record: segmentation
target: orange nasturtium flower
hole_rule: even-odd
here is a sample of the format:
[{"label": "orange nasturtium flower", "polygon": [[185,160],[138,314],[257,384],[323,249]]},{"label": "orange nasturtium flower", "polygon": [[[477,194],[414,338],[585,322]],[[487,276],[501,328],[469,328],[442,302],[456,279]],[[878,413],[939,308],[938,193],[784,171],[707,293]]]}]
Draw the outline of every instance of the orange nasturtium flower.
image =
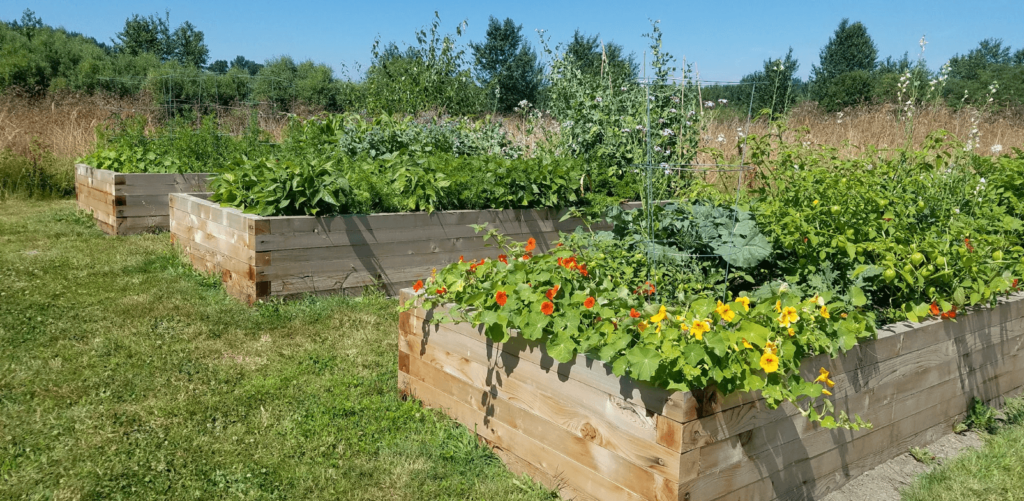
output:
[{"label": "orange nasturtium flower", "polygon": [[631,308],[630,315],[630,317],[635,318],[640,318],[641,314],[634,308]]},{"label": "orange nasturtium flower", "polygon": [[547,291],[545,295],[549,300],[553,301],[558,292],[560,288],[560,285],[556,284],[555,286]]},{"label": "orange nasturtium flower", "polygon": [[588,297],[584,300],[584,304],[583,302],[585,308],[590,309],[596,304],[596,299],[593,297]]},{"label": "orange nasturtium flower", "polygon": [[939,316],[942,313],[939,307],[936,302],[932,301],[934,302],[930,305],[930,311],[931,315],[935,316]]},{"label": "orange nasturtium flower", "polygon": [[503,254],[501,254],[498,256],[498,260],[503,263],[507,265],[508,263],[507,255]]},{"label": "orange nasturtium flower", "polygon": [[744,308],[744,311],[749,311],[750,307],[750,300],[749,298],[745,296],[741,296],[741,297],[736,298],[736,302],[742,304]]},{"label": "orange nasturtium flower", "polygon": [[827,319],[830,318],[830,314],[827,309],[823,304],[820,308],[819,312],[822,317]]},{"label": "orange nasturtium flower", "polygon": [[498,291],[495,295],[495,300],[498,305],[503,307],[506,304],[507,300],[507,293],[503,291]]},{"label": "orange nasturtium flower", "polygon": [[711,328],[711,324],[709,318],[704,320],[695,320],[693,324],[690,328],[690,332],[697,340],[701,340],[704,333],[710,332]]},{"label": "orange nasturtium flower", "polygon": [[535,239],[532,237],[527,240],[527,241],[526,245],[524,249],[525,252],[529,252],[533,251],[536,247],[536,243]]},{"label": "orange nasturtium flower", "polygon": [[541,306],[541,312],[545,315],[551,315],[554,311],[554,304],[548,301],[544,301]]},{"label": "orange nasturtium flower", "polygon": [[436,294],[438,295],[442,295],[448,292],[446,287],[443,287],[439,289],[436,289]]},{"label": "orange nasturtium flower", "polygon": [[419,280],[413,285],[414,292],[418,292],[424,288],[424,284],[423,280]]},{"label": "orange nasturtium flower", "polygon": [[767,373],[772,373],[777,371],[779,366],[779,360],[777,356],[769,351],[765,351],[760,359],[760,367]]},{"label": "orange nasturtium flower", "polygon": [[735,312],[732,311],[730,306],[719,301],[718,300],[718,305],[715,310],[721,317],[721,318],[727,322],[731,322],[735,317]]},{"label": "orange nasturtium flower", "polygon": [[797,313],[797,310],[793,307],[784,307],[778,319],[779,324],[783,327],[790,327],[790,325],[797,322],[800,318]]}]

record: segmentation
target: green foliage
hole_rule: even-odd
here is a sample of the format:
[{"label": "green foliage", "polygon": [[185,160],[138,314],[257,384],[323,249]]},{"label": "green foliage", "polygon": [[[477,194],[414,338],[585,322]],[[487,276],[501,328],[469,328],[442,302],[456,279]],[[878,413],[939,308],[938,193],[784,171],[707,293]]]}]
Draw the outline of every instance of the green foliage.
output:
[{"label": "green foliage", "polygon": [[928,466],[934,465],[938,463],[936,456],[927,449],[926,448],[912,447],[909,450],[910,455],[917,461]]},{"label": "green foliage", "polygon": [[143,54],[152,54],[163,60],[169,59],[174,54],[174,45],[171,37],[169,23],[169,11],[163,18],[156,14],[147,17],[134,13],[131,17],[126,19],[123,29],[115,35],[116,39],[112,40],[116,51],[129,55],[136,56]]},{"label": "green foliage", "polygon": [[871,96],[872,84],[871,72],[876,69],[877,49],[865,26],[859,22],[851,24],[844,18],[821,51],[819,65],[812,66],[811,87],[811,97],[828,111],[837,111],[847,106],[865,101]]},{"label": "green foliage", "polygon": [[[656,23],[652,23],[652,31],[649,35],[655,77],[647,84],[629,80],[608,80],[609,76],[602,77],[583,72],[572,54],[551,49],[546,40],[540,41],[544,50],[552,60],[547,102],[551,113],[560,123],[560,148],[564,153],[609,166],[608,176],[641,186],[643,174],[637,165],[648,163],[664,167],[691,162],[694,157],[705,116],[699,100],[695,83],[690,78],[689,68],[682,71],[682,80],[672,82],[674,57],[662,49],[661,32]],[[685,185],[685,178],[676,183],[674,176],[663,176],[659,182],[667,183],[677,189]]]},{"label": "green foliage", "polygon": [[608,81],[612,85],[627,81],[635,80],[639,74],[639,65],[633,52],[627,55],[621,45],[611,41],[605,43],[598,34],[590,36],[582,34],[578,28],[574,33],[572,39],[565,45],[563,57],[564,61],[586,78]]},{"label": "green foliage", "polygon": [[435,12],[435,18],[429,27],[416,32],[416,45],[408,46],[403,51],[396,43],[383,44],[377,39],[372,48],[373,60],[365,75],[366,109],[372,114],[414,113],[432,109],[456,115],[472,114],[483,108],[484,93],[474,82],[466,62],[465,50],[457,45],[457,39],[461,37],[466,25],[465,20],[457,26],[455,34],[440,35],[440,19]]},{"label": "green foliage", "polygon": [[187,114],[174,119],[152,131],[148,131],[145,117],[120,118],[111,125],[102,126],[97,130],[98,140],[95,150],[79,160],[93,167],[127,173],[171,173],[216,172],[225,168],[229,162],[244,155],[267,155],[273,146],[266,144],[267,139],[253,122],[241,137],[232,136],[220,130],[214,116],[208,116],[200,118]]},{"label": "green foliage", "polygon": [[205,37],[202,31],[197,30],[189,21],[185,21],[175,30],[171,36],[171,44],[173,49],[171,58],[186,66],[201,67],[205,65],[208,59],[209,51],[204,41]]},{"label": "green foliage", "polygon": [[524,100],[533,103],[537,102],[543,76],[543,67],[538,61],[537,53],[532,49],[521,32],[523,25],[517,25],[508,17],[502,22],[492,16],[489,21],[485,42],[468,44],[473,53],[477,75],[486,90],[489,97],[493,96],[495,111],[510,112]]},{"label": "green foliage", "polygon": [[464,119],[443,119],[417,120],[409,116],[400,119],[387,115],[379,115],[372,120],[364,120],[359,114],[329,114],[306,120],[294,117],[289,124],[282,146],[289,154],[304,155],[310,153],[340,155],[356,157],[364,154],[372,158],[391,153],[406,151],[427,154],[440,153],[462,156],[492,155],[513,158],[521,155],[522,151],[508,140],[499,123]]},{"label": "green foliage", "polygon": [[73,162],[68,159],[60,159],[37,142],[34,142],[28,155],[23,156],[9,150],[0,150],[0,201],[16,198],[24,198],[47,199],[73,196],[75,192]]},{"label": "green foliage", "polygon": [[[1024,271],[1024,163],[1019,154],[991,159],[973,155],[941,133],[933,136],[921,150],[868,151],[860,158],[841,158],[836,150],[777,142],[778,135],[750,137],[750,160],[759,170],[754,189],[742,194],[737,209],[702,201],[652,208],[651,213],[611,211],[614,233],[562,235],[559,246],[547,253],[527,255],[532,250],[494,235],[507,254],[497,261],[452,264],[427,281],[426,308],[452,302],[456,307],[440,320],[465,320],[484,327],[493,340],[502,342],[510,330],[547,345],[548,353],[561,362],[581,352],[611,364],[617,376],[625,374],[669,388],[704,388],[713,383],[722,392],[759,390],[774,405],[811,399],[801,412],[824,426],[859,427],[863,423],[835,411],[830,400],[816,401],[831,385],[826,371],[812,384],[796,372],[802,359],[825,352],[833,356],[872,336],[878,323],[936,317],[955,322],[958,309],[993,304],[997,297],[1017,290]],[[684,195],[689,199],[703,190],[695,184]],[[991,423],[977,411],[979,427]]]},{"label": "green foliage", "polygon": [[334,215],[339,214],[504,208],[564,207],[583,204],[589,194],[579,192],[578,182],[585,167],[580,161],[547,157],[511,159],[487,156],[458,156],[435,154],[411,155],[403,152],[382,154],[376,157],[337,155],[291,155],[273,159],[237,160],[211,182],[212,201],[262,215]]},{"label": "green foliage", "polygon": [[1011,426],[1024,424],[1024,398],[1017,397],[1015,398],[1011,398],[1006,400],[1002,409],[1005,416],[1006,423]]},{"label": "green foliage", "polygon": [[965,419],[954,427],[954,430],[959,433],[969,430],[973,430],[982,431],[988,433],[994,433],[997,431],[999,424],[996,418],[996,411],[977,398],[973,397]]}]

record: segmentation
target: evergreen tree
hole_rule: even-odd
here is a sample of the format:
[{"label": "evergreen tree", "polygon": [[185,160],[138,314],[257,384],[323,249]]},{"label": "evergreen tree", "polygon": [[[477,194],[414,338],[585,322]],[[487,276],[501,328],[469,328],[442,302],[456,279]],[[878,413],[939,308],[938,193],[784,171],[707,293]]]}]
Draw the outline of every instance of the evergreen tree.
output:
[{"label": "evergreen tree", "polygon": [[538,55],[530,46],[521,32],[523,26],[515,24],[511,18],[506,18],[503,22],[492,16],[489,21],[485,43],[469,43],[470,48],[473,52],[477,77],[487,90],[489,96],[496,96],[495,102],[497,110],[505,112],[511,111],[523,100],[536,103],[542,80],[543,68],[538,62]]},{"label": "evergreen tree", "polygon": [[878,51],[865,26],[859,22],[851,23],[845,17],[839,24],[834,34],[820,52],[820,65],[812,66],[812,77],[811,97],[828,111],[835,111],[864,101],[872,95],[873,87],[872,72],[876,69]]},{"label": "evergreen tree", "polygon": [[634,54],[625,55],[623,47],[613,42],[609,42],[602,45],[598,35],[586,36],[577,29],[566,48],[565,58],[585,76],[609,78],[616,81],[637,79],[639,71],[639,66],[636,61]]},{"label": "evergreen tree", "polygon": [[225,74],[229,69],[229,63],[225,60],[216,60],[207,67],[208,71],[219,74]]}]

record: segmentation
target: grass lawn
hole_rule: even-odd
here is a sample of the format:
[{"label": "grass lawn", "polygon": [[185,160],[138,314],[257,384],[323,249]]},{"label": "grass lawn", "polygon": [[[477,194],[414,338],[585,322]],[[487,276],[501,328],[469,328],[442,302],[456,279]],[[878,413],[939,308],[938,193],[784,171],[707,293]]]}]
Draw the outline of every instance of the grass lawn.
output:
[{"label": "grass lawn", "polygon": [[902,492],[902,500],[907,501],[1001,501],[1024,500],[1024,423],[1019,423],[1001,429],[998,433],[986,437],[985,445],[980,449],[968,451],[957,457],[953,461],[919,477],[912,485]]},{"label": "grass lawn", "polygon": [[551,499],[552,494],[525,478],[512,476],[486,447],[479,446],[469,432],[436,411],[423,410],[414,402],[401,402],[396,388],[397,354],[397,301],[372,296],[359,299],[332,297],[246,307],[229,298],[214,280],[195,274],[170,247],[168,234],[116,238],[104,235],[68,201],[0,201],[0,499]]}]

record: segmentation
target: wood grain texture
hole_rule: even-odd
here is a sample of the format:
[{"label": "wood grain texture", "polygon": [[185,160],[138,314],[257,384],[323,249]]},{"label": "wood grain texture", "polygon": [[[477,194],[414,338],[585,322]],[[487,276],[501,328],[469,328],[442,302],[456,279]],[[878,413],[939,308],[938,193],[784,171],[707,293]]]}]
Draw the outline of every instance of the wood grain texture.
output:
[{"label": "wood grain texture", "polygon": [[203,191],[207,189],[210,174],[122,174],[107,170],[96,169],[84,164],[75,164],[77,197],[79,208],[92,212],[95,220],[104,231],[112,235],[127,235],[148,232],[169,231],[170,213],[168,195],[172,193]]},{"label": "wood grain texture", "polygon": [[[949,431],[952,423],[964,416],[972,397],[996,404],[1024,390],[1024,296],[1017,293],[993,308],[982,308],[960,317],[958,322],[929,321],[915,325],[897,324],[880,330],[878,339],[863,343],[833,360],[821,355],[806,360],[800,369],[805,378],[813,378],[820,367],[828,367],[837,383],[830,398],[835,408],[870,421],[874,427],[857,431],[824,429],[808,422],[792,404],[769,410],[757,394],[720,396],[717,392],[667,392],[614,376],[603,363],[581,356],[566,365],[552,362],[543,345],[512,337],[507,343],[492,343],[472,325],[431,324],[432,313],[416,308],[402,313],[399,320],[400,372],[417,376],[427,383],[439,381],[432,389],[512,428],[534,422],[529,435],[580,466],[617,484],[643,477],[667,480],[677,485],[676,499],[701,500],[817,499],[873,467],[915,446],[926,445]],[[657,499],[661,492],[625,486],[644,499]],[[619,410],[630,409],[635,420],[626,420],[601,402],[614,402]],[[420,299],[408,289],[399,295],[403,303]],[[574,488],[580,480],[567,472],[560,479]],[[504,452],[525,461],[512,444],[505,444]],[[612,499],[592,490],[585,493],[598,499]],[[666,450],[675,455],[671,462],[660,457]],[[545,471],[542,465],[534,464],[535,471]],[[553,437],[545,441],[544,429]]]}]

